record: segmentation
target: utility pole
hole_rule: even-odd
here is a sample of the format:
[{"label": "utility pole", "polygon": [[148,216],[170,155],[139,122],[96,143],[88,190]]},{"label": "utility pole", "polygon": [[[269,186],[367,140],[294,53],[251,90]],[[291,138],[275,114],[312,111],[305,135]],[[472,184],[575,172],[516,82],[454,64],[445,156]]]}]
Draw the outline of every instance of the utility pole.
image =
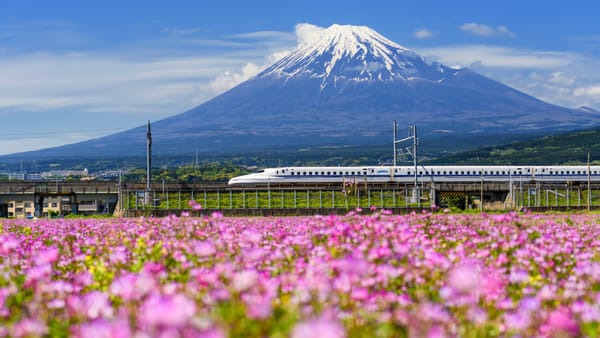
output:
[{"label": "utility pole", "polygon": [[409,134],[412,129],[413,145],[413,150],[412,155],[413,153],[414,171],[414,181],[415,187],[414,198],[417,199],[418,207],[420,207],[421,206],[420,201],[420,196],[418,184],[417,167],[417,146],[418,142],[416,125],[410,125],[409,128]]},{"label": "utility pole", "polygon": [[145,199],[147,203],[150,200],[151,196],[150,192],[151,190],[151,176],[152,154],[152,138],[150,122],[148,119],[147,128],[147,159],[146,163],[147,167],[146,178],[146,194]]},{"label": "utility pole", "polygon": [[418,207],[420,207],[420,197],[418,184],[417,159],[417,149],[418,143],[417,130],[416,125],[409,125],[408,137],[400,140],[396,140],[397,134],[397,122],[395,119],[394,122],[393,130],[394,136],[393,149],[394,153],[393,159],[394,171],[397,164],[397,153],[396,144],[410,140],[412,140],[412,149],[408,148],[407,147],[407,151],[413,156],[414,174],[414,184],[413,195],[411,199],[411,203],[418,203]]},{"label": "utility pole", "polygon": [[591,196],[591,171],[590,156],[590,152],[588,152],[587,161],[588,173],[587,178],[587,190],[588,194],[587,209],[588,213],[590,212],[591,208],[591,201],[592,203]]},{"label": "utility pole", "polygon": [[397,122],[398,121],[394,120],[393,125],[393,164],[394,170],[397,165],[397,150],[396,146],[397,142]]}]

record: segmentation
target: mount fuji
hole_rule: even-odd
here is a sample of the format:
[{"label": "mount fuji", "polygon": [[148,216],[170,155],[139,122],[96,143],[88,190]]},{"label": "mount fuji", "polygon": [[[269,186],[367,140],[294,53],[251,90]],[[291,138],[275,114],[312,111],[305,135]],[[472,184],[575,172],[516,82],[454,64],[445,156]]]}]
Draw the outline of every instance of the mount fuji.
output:
[{"label": "mount fuji", "polygon": [[[580,129],[600,125],[600,113],[589,109],[571,109],[549,104],[477,73],[467,68],[457,69],[433,62],[363,26],[333,25],[323,31],[318,39],[304,44],[255,76],[220,95],[186,112],[152,123],[154,153],[158,155],[192,154],[197,151],[219,154],[297,146],[391,144],[392,122],[397,119],[400,125],[417,124],[421,138],[432,142],[443,137],[445,142],[452,142],[452,135],[466,135],[489,140],[497,136],[539,134]],[[2,158],[71,158],[108,157],[141,156],[145,155],[146,125],[123,132],[74,144],[7,156]]]}]

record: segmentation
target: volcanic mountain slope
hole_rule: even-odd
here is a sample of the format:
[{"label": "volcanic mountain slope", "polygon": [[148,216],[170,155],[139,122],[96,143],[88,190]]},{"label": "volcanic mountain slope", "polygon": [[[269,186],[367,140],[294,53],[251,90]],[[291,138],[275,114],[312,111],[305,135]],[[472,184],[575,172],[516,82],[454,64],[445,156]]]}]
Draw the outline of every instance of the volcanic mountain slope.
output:
[{"label": "volcanic mountain slope", "polygon": [[[400,125],[417,124],[422,138],[435,138],[434,131],[440,130],[489,138],[489,135],[544,133],[585,128],[600,125],[600,113],[592,110],[578,110],[561,107],[547,103],[488,78],[466,68],[456,69],[434,62],[429,62],[417,54],[387,39],[368,27],[360,26],[334,25],[322,31],[319,39],[301,46],[251,79],[188,111],[153,123],[155,154],[191,153],[198,149],[225,153],[264,147],[277,147],[322,144],[370,144],[391,142],[391,121],[398,120]],[[143,154],[145,141],[144,126],[132,130],[89,141],[46,150],[43,156],[77,156],[93,149],[94,153],[107,156],[127,154]]]}]

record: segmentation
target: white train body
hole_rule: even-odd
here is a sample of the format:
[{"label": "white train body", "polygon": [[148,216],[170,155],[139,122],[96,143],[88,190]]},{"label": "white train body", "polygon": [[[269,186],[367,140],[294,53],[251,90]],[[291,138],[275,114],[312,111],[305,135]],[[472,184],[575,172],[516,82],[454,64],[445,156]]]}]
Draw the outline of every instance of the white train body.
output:
[{"label": "white train body", "polygon": [[[472,165],[468,166],[418,166],[416,172],[417,182],[442,182],[455,183],[482,182],[536,181],[543,182],[583,182],[589,180],[596,182],[600,181],[600,166],[566,166],[481,166]],[[298,184],[321,184],[351,182],[386,183],[411,183],[415,181],[415,166],[362,166],[360,167],[292,167],[268,168],[256,173],[236,177],[229,180],[229,185]]]}]

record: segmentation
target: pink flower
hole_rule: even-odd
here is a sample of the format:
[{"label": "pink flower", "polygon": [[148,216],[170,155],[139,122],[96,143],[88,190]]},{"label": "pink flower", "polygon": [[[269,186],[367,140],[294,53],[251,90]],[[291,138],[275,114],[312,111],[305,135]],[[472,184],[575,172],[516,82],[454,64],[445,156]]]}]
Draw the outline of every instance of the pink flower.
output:
[{"label": "pink flower", "polygon": [[511,283],[522,283],[527,281],[530,277],[529,273],[527,271],[520,269],[512,269],[510,274],[509,279]]},{"label": "pink flower", "polygon": [[12,337],[40,337],[46,335],[48,332],[48,327],[43,323],[39,321],[31,319],[25,318],[15,324],[12,329]]},{"label": "pink flower", "polygon": [[83,310],[86,316],[93,319],[102,317],[105,318],[111,318],[113,315],[113,309],[107,294],[99,291],[92,291],[83,296]]},{"label": "pink flower", "polygon": [[0,235],[0,256],[4,256],[8,254],[18,248],[19,244],[19,241],[11,234],[7,235]]},{"label": "pink flower", "polygon": [[258,279],[258,273],[254,270],[245,270],[235,274],[233,277],[232,284],[233,287],[236,291],[241,292],[249,289],[257,283]]},{"label": "pink flower", "polygon": [[298,323],[293,329],[291,335],[292,338],[312,338],[316,337],[323,338],[341,338],[346,336],[344,329],[339,322],[322,318],[316,318],[318,319],[306,320]]},{"label": "pink flower", "polygon": [[142,273],[146,273],[150,275],[157,276],[165,272],[166,269],[164,265],[160,263],[154,262],[146,262],[143,267],[141,271]]},{"label": "pink flower", "polygon": [[125,301],[138,300],[140,299],[154,289],[158,285],[155,279],[147,274],[143,273],[139,274],[127,273],[114,279],[109,289],[111,294],[119,296]]},{"label": "pink flower", "polygon": [[261,295],[252,293],[254,294],[246,294],[242,296],[242,299],[246,305],[247,309],[248,317],[252,319],[265,319],[272,315],[272,298],[266,295]]},{"label": "pink flower", "polygon": [[482,296],[489,300],[498,300],[502,298],[505,291],[505,287],[507,283],[503,276],[491,270],[489,270],[481,275],[480,289]]},{"label": "pink flower", "polygon": [[449,273],[447,282],[449,286],[454,290],[463,293],[471,293],[476,292],[479,286],[480,282],[480,276],[479,267],[474,264],[469,263],[453,268]]},{"label": "pink flower", "polygon": [[226,338],[227,336],[221,329],[217,328],[211,328],[198,332],[196,335],[197,338]]},{"label": "pink flower", "polygon": [[136,287],[135,288],[136,276],[129,273],[118,277],[114,279],[110,286],[109,290],[111,294],[119,296],[124,300],[131,300],[135,299]]},{"label": "pink flower", "polygon": [[139,320],[140,322],[152,327],[183,327],[192,319],[196,311],[196,304],[181,294],[174,295],[152,295],[143,303],[140,309]]},{"label": "pink flower", "polygon": [[546,321],[539,330],[547,336],[560,337],[576,337],[580,336],[580,329],[578,323],[574,319],[569,309],[565,307],[562,307],[557,309],[550,313]]},{"label": "pink flower", "polygon": [[243,233],[242,237],[246,243],[247,242],[254,244],[258,244],[263,238],[262,234],[260,232],[253,230],[245,230]]},{"label": "pink flower", "polygon": [[194,200],[190,200],[189,202],[188,200],[188,205],[194,210],[201,210],[202,208],[201,204]]},{"label": "pink flower", "polygon": [[34,259],[34,261],[37,265],[48,264],[54,263],[58,258],[59,254],[59,250],[55,247],[49,247],[39,252],[38,252]]},{"label": "pink flower", "polygon": [[216,249],[214,244],[212,242],[208,241],[197,241],[194,247],[194,253],[199,257],[206,257],[214,255],[216,253]]},{"label": "pink flower", "polygon": [[26,277],[25,286],[31,286],[36,284],[40,280],[44,280],[49,278],[52,272],[52,266],[48,264],[44,264],[40,265],[37,265],[33,267],[27,272]]},{"label": "pink flower", "polygon": [[530,326],[531,322],[531,315],[527,312],[519,311],[515,313],[506,313],[504,316],[504,320],[505,326],[508,330],[520,332],[526,330]]},{"label": "pink flower", "polygon": [[99,319],[89,322],[80,324],[80,325],[73,328],[72,332],[72,336],[78,338],[127,338],[131,337],[131,330],[128,321],[122,318],[114,321],[108,321],[104,319]]},{"label": "pink flower", "polygon": [[92,319],[101,318],[111,318],[113,315],[113,309],[107,295],[99,291],[92,291],[82,296],[72,295],[67,298],[66,303],[68,311],[74,316],[81,316]]}]

